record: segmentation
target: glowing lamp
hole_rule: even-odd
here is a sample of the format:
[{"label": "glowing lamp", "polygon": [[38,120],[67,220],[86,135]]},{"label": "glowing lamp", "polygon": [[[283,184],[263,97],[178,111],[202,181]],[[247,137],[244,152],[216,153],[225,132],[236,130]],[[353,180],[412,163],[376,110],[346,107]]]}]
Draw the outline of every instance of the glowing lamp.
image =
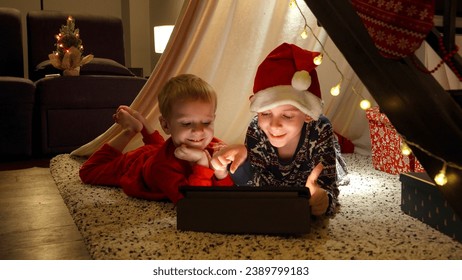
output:
[{"label": "glowing lamp", "polygon": [[155,53],[163,53],[169,40],[174,27],[174,25],[163,25],[161,26],[155,26],[154,29],[154,41]]}]

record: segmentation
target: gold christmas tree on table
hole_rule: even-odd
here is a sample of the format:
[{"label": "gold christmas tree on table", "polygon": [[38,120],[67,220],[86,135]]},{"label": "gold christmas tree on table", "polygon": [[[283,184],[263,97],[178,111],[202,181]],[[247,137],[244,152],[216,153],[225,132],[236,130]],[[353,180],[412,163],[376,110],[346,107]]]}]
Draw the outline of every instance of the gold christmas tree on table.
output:
[{"label": "gold christmas tree on table", "polygon": [[56,35],[56,50],[52,53],[48,55],[51,63],[54,67],[63,71],[63,75],[68,76],[78,76],[80,72],[80,66],[81,66],[89,62],[93,59],[93,55],[88,55],[83,58],[83,46],[79,34],[79,29],[75,29],[75,20],[69,15],[66,25],[61,26],[59,34]]}]

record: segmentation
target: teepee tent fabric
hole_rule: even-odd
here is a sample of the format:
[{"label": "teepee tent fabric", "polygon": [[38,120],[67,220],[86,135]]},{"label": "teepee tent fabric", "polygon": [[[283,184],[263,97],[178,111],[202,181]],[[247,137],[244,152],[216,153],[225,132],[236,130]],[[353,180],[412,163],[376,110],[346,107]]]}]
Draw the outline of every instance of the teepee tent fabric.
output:
[{"label": "teepee tent fabric", "polygon": [[[360,99],[351,91],[351,85],[356,85],[356,91],[360,91],[363,96],[373,101],[339,51],[326,35],[325,31],[317,25],[316,19],[303,1],[297,2],[303,14],[296,8],[289,8],[289,1],[271,0],[257,0],[253,1],[241,0],[210,1],[206,0],[185,0],[184,4],[166,49],[145,85],[130,106],[144,115],[161,132],[158,120],[160,114],[157,103],[157,95],[163,85],[169,78],[182,73],[196,74],[211,84],[217,90],[219,101],[215,126],[215,135],[229,144],[236,143],[243,143],[246,130],[252,115],[249,109],[249,98],[252,93],[253,82],[258,65],[272,49],[284,42],[295,44],[302,48],[315,51],[327,50],[344,76],[341,95],[333,98],[329,92],[331,87],[337,84],[340,79],[340,75],[330,60],[325,58],[323,64],[317,67],[324,104],[324,113],[332,122],[335,130],[352,141],[360,153],[370,153],[370,142],[367,119],[364,112],[358,106]],[[72,152],[73,155],[89,156],[102,145],[121,131],[119,125],[113,125],[104,133],[85,145]],[[306,39],[300,38],[305,24],[304,17],[316,36],[311,35]],[[127,147],[126,152],[142,145],[141,137],[137,135]],[[324,43],[322,48],[318,41]]]}]

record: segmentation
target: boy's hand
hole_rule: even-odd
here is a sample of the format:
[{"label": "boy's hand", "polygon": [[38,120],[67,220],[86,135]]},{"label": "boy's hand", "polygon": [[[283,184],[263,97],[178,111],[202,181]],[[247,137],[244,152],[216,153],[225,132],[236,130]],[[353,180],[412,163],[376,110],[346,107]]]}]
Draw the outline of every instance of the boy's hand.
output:
[{"label": "boy's hand", "polygon": [[210,156],[208,152],[203,150],[198,149],[189,147],[183,144],[175,149],[174,155],[179,159],[198,164],[207,167],[209,167]]},{"label": "boy's hand", "polygon": [[239,144],[230,145],[221,149],[212,156],[211,164],[215,170],[226,170],[227,165],[231,163],[230,170],[231,173],[234,173],[239,166],[246,160],[247,156],[247,150],[245,145]]},{"label": "boy's hand", "polygon": [[311,214],[317,216],[324,214],[327,210],[329,202],[328,193],[317,184],[317,180],[319,176],[323,169],[323,166],[320,162],[312,171],[308,177],[306,182],[306,186],[310,189],[311,196],[309,201],[311,208]]},{"label": "boy's hand", "polygon": [[219,180],[221,180],[227,177],[228,175],[228,171],[226,169],[222,170],[218,170],[214,169],[214,173],[215,177]]}]

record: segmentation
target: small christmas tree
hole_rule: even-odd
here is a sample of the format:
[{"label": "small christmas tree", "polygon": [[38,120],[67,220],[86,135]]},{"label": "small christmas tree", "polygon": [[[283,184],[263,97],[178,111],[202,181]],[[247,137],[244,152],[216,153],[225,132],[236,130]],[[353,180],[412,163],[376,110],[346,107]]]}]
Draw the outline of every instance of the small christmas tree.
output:
[{"label": "small christmas tree", "polygon": [[55,45],[57,49],[51,54],[49,54],[50,61],[55,68],[63,70],[63,75],[79,75],[80,66],[87,63],[93,59],[93,55],[88,55],[82,58],[83,52],[83,45],[79,35],[79,29],[75,27],[75,20],[69,15],[66,25],[62,25],[60,29],[60,33],[55,36],[57,41]]}]

